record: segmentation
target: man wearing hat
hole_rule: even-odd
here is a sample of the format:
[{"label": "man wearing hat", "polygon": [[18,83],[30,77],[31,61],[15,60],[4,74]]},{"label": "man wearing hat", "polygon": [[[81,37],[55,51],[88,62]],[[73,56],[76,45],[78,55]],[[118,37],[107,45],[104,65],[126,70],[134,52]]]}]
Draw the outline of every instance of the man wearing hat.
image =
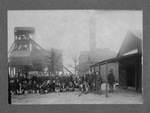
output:
[{"label": "man wearing hat", "polygon": [[115,82],[115,77],[113,73],[113,69],[111,68],[109,72],[109,76],[108,74],[107,78],[109,85],[109,92],[113,92],[113,86]]}]

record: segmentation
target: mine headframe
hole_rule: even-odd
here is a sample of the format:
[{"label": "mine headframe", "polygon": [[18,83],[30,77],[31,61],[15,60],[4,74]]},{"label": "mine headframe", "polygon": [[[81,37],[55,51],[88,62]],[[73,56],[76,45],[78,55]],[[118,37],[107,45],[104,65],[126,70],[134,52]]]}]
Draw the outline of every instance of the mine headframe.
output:
[{"label": "mine headframe", "polygon": [[14,32],[14,42],[9,50],[9,53],[13,51],[20,50],[30,50],[31,52],[32,46],[31,48],[31,43],[30,39],[33,39],[34,40],[35,29],[32,27],[15,27]]},{"label": "mine headframe", "polygon": [[[22,70],[26,70],[30,68],[30,69],[35,70],[35,68],[41,70],[42,68],[42,61],[43,55],[50,54],[47,52],[40,46],[34,41],[35,29],[32,27],[15,27],[14,32],[14,41],[10,49],[9,48],[8,57],[8,63],[10,68],[14,68]],[[34,67],[33,65],[34,63]]]}]

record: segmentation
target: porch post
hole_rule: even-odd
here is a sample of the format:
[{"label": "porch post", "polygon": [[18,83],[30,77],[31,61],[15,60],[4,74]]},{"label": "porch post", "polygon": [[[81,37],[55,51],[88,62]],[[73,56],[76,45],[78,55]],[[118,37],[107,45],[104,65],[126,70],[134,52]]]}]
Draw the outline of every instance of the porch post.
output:
[{"label": "porch post", "polygon": [[107,61],[106,63],[106,97],[108,97],[108,94],[107,83],[108,85],[107,80]]},{"label": "porch post", "polygon": [[137,66],[136,68],[137,65],[135,63],[135,88],[137,91]]},{"label": "porch post", "polygon": [[99,66],[99,75],[101,71],[100,68],[100,64]]}]

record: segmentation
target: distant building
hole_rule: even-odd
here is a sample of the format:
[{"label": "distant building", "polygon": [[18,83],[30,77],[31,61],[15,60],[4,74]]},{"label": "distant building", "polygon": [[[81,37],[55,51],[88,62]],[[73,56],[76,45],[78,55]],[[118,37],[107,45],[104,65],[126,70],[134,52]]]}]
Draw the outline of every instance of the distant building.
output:
[{"label": "distant building", "polygon": [[108,49],[104,49],[96,48],[92,53],[89,51],[84,51],[80,53],[79,62],[79,71],[81,72],[85,72],[89,71],[90,67],[90,65],[97,63],[104,60],[112,58],[116,56],[116,53],[112,51],[111,51]]},{"label": "distant building", "polygon": [[88,51],[82,51],[81,53],[80,51],[79,63],[78,67],[78,71],[81,73],[83,73],[89,70],[90,68],[90,52]]}]

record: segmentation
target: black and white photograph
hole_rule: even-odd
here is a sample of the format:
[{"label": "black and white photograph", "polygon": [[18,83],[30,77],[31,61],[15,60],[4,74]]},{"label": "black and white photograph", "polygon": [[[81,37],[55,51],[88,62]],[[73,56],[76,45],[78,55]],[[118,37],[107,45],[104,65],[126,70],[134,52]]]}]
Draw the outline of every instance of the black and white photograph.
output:
[{"label": "black and white photograph", "polygon": [[7,30],[8,41],[7,45],[8,61],[8,103],[12,105],[45,104],[53,105],[60,104],[143,104],[143,14],[142,10],[7,10]]}]

